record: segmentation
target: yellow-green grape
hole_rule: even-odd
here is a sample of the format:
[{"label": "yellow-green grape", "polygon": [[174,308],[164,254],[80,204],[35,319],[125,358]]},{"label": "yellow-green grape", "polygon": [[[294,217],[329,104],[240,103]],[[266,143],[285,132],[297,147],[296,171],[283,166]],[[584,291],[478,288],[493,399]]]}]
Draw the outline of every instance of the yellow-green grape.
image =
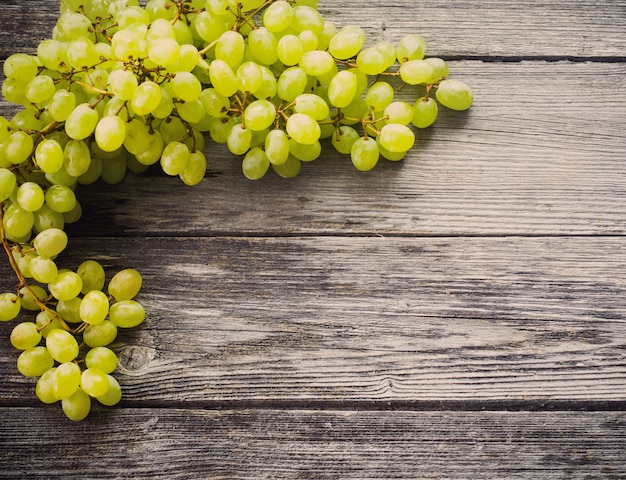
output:
[{"label": "yellow-green grape", "polygon": [[359,133],[353,128],[347,125],[343,125],[336,129],[333,133],[331,137],[331,142],[333,146],[338,152],[346,155],[351,153],[352,147],[353,145],[360,137]]},{"label": "yellow-green grape", "polygon": [[193,27],[203,41],[209,43],[213,42],[219,38],[228,29],[223,17],[212,12],[205,10],[197,14],[193,20]]},{"label": "yellow-green grape", "polygon": [[80,386],[85,393],[92,397],[97,397],[105,394],[109,387],[109,382],[107,376],[107,374],[98,368],[91,367],[84,370],[81,375]]},{"label": "yellow-green grape", "polygon": [[7,238],[13,241],[28,241],[34,224],[34,217],[33,213],[23,209],[16,204],[9,204],[4,213],[3,224]]},{"label": "yellow-green grape", "polygon": [[117,326],[109,320],[106,320],[97,325],[88,325],[83,334],[83,340],[86,345],[93,348],[101,346],[106,346],[112,343],[115,339],[117,335]]},{"label": "yellow-green grape", "polygon": [[16,131],[9,136],[4,145],[4,152],[9,163],[17,165],[27,160],[31,154],[34,146],[33,138],[25,132],[21,131]]},{"label": "yellow-green grape", "polygon": [[252,132],[244,126],[238,124],[233,126],[227,138],[227,145],[230,152],[236,155],[243,155],[251,148]]},{"label": "yellow-green grape", "polygon": [[98,122],[99,116],[98,111],[94,109],[88,104],[84,103],[77,106],[68,117],[65,122],[65,131],[70,138],[78,140],[81,140],[86,138],[93,133]]},{"label": "yellow-green grape", "polygon": [[82,301],[82,297],[74,297],[73,299],[67,300],[58,301],[56,307],[56,311],[59,316],[67,323],[80,323],[83,321],[80,317],[80,305]]},{"label": "yellow-green grape", "polygon": [[112,372],[116,369],[118,362],[117,354],[107,347],[96,347],[89,350],[85,357],[85,363],[88,368],[96,368],[108,374]]},{"label": "yellow-green grape", "polygon": [[413,60],[419,60],[423,59],[426,52],[426,44],[423,38],[417,34],[408,34],[402,38],[396,47],[396,53],[398,62],[403,63]]},{"label": "yellow-green grape", "polygon": [[293,10],[293,17],[290,28],[299,33],[305,30],[310,30],[319,35],[323,31],[324,25],[324,20],[320,13],[314,8],[304,5],[297,5]]},{"label": "yellow-green grape", "polygon": [[357,76],[349,70],[345,70],[338,73],[331,79],[328,90],[328,97],[331,104],[338,108],[345,108],[352,102],[357,92]]},{"label": "yellow-green grape", "polygon": [[360,171],[369,171],[377,164],[379,157],[379,149],[376,140],[370,137],[361,137],[352,144],[351,151],[351,159],[354,166]]},{"label": "yellow-green grape", "polygon": [[405,152],[411,149],[415,141],[415,136],[412,130],[407,126],[399,124],[386,124],[381,130],[379,137],[380,144],[386,149],[392,152]]},{"label": "yellow-green grape", "polygon": [[3,202],[9,198],[13,193],[16,189],[17,185],[17,179],[14,173],[6,168],[0,168],[0,202]]},{"label": "yellow-green grape", "polygon": [[246,93],[253,93],[261,86],[262,80],[262,73],[258,64],[252,61],[246,61],[237,68],[236,75],[239,91]]},{"label": "yellow-green grape", "polygon": [[262,20],[263,24],[268,31],[276,33],[284,31],[290,26],[294,16],[293,8],[287,1],[279,0],[271,4],[263,11]]},{"label": "yellow-green grape", "polygon": [[295,157],[304,162],[308,162],[316,160],[320,156],[321,152],[321,144],[318,140],[312,144],[303,145],[297,142],[293,139],[290,139],[289,144],[291,156],[292,155]]},{"label": "yellow-green grape", "polygon": [[56,87],[52,78],[46,75],[39,75],[31,80],[26,86],[24,94],[28,101],[35,104],[42,104],[50,99],[56,91]]},{"label": "yellow-green grape", "polygon": [[118,381],[111,375],[107,373],[107,377],[109,384],[109,388],[104,394],[95,398],[102,404],[108,406],[112,406],[117,404],[121,399],[122,395],[122,391]]},{"label": "yellow-green grape", "polygon": [[447,63],[443,59],[435,57],[425,59],[433,68],[433,73],[431,77],[427,83],[432,84],[444,79],[448,76],[449,71],[449,67]]},{"label": "yellow-green grape", "polygon": [[293,155],[289,154],[287,160],[281,164],[272,164],[272,168],[280,177],[288,179],[291,178],[295,178],[299,174],[301,170],[301,166],[302,162]]},{"label": "yellow-green grape", "polygon": [[321,133],[320,126],[311,116],[300,113],[295,113],[289,117],[286,123],[286,131],[294,140],[301,144],[310,145],[319,140]]},{"label": "yellow-green grape", "polygon": [[58,329],[64,330],[64,326],[61,320],[55,311],[43,310],[36,317],[36,323],[43,337],[43,338],[47,338],[48,334],[52,331]]},{"label": "yellow-green grape", "polygon": [[99,290],[92,290],[87,293],[83,297],[79,307],[79,314],[82,321],[91,325],[98,325],[104,321],[109,311],[109,300],[105,293]]},{"label": "yellow-green grape", "polygon": [[428,83],[433,76],[435,70],[432,64],[424,60],[409,60],[401,65],[399,71],[401,79],[406,83],[410,85],[424,84]]},{"label": "yellow-green grape", "polygon": [[48,291],[57,299],[67,301],[79,295],[82,289],[82,279],[77,273],[67,270],[61,270],[52,282],[48,283]]},{"label": "yellow-green grape", "polygon": [[76,206],[76,197],[74,191],[68,187],[63,185],[52,185],[45,191],[45,203],[55,212],[63,213],[71,211]]},{"label": "yellow-green grape", "polygon": [[278,58],[285,66],[293,66],[297,64],[301,61],[304,51],[304,47],[298,36],[292,34],[288,34],[283,36],[279,39],[276,47]]},{"label": "yellow-green grape", "polygon": [[42,375],[54,366],[54,360],[47,348],[43,346],[36,346],[22,352],[17,359],[17,367],[19,372],[26,377],[37,377]]},{"label": "yellow-green grape", "polygon": [[194,152],[190,152],[189,159],[183,171],[179,175],[180,179],[187,185],[192,186],[197,184],[204,178],[207,168],[207,161],[205,156],[202,151],[197,150]]},{"label": "yellow-green grape", "polygon": [[437,100],[444,106],[451,109],[460,111],[469,109],[473,102],[474,96],[470,87],[462,81],[454,79],[447,79],[439,83],[436,93]]},{"label": "yellow-green grape", "polygon": [[345,60],[356,56],[364,44],[366,39],[365,33],[361,27],[354,25],[349,25],[344,27],[331,38],[329,43],[328,50],[334,58]]},{"label": "yellow-green grape", "polygon": [[55,386],[56,382],[55,377],[56,367],[53,367],[42,374],[40,378],[37,381],[35,390],[37,398],[42,402],[46,404],[50,404],[54,403],[59,400],[54,391]]},{"label": "yellow-green grape", "polygon": [[70,175],[77,178],[88,172],[92,162],[91,153],[86,142],[82,140],[69,140],[64,147],[64,154],[63,169]]},{"label": "yellow-green grape", "polygon": [[82,279],[82,285],[81,293],[85,294],[92,290],[102,290],[105,283],[105,273],[104,269],[100,263],[94,260],[87,260],[80,264],[76,272]]},{"label": "yellow-green grape", "polygon": [[[162,89],[157,83],[147,80],[138,86],[134,91],[131,102],[131,106],[133,110],[137,115],[144,116],[154,112],[160,105],[162,93]],[[191,90],[185,94],[185,98],[178,93],[185,88],[178,85],[185,84],[182,75],[191,75],[187,72],[181,72],[172,81],[172,85],[177,95],[187,101],[187,98],[191,98],[196,99],[196,92],[199,97],[198,87],[199,83],[189,82],[188,88]]]},{"label": "yellow-green grape", "polygon": [[138,86],[138,81],[136,76],[131,71],[119,69],[111,72],[107,78],[108,85],[114,95],[124,100],[130,100],[133,98],[134,92]]},{"label": "yellow-green grape", "polygon": [[217,90],[217,92],[226,97],[229,97],[237,91],[238,87],[238,83],[236,75],[228,63],[220,59],[216,59],[211,62],[209,69],[209,74],[212,86]]},{"label": "yellow-green grape", "polygon": [[145,152],[150,146],[152,138],[147,125],[144,120],[136,117],[131,121],[125,124],[125,137],[123,141],[123,145],[128,152],[134,155],[139,155]]},{"label": "yellow-green grape", "polygon": [[264,150],[258,147],[254,147],[247,152],[244,157],[242,163],[242,172],[249,180],[257,180],[264,177],[270,166],[270,162]]},{"label": "yellow-green grape", "polygon": [[304,93],[295,98],[294,103],[294,112],[301,113],[308,115],[317,121],[322,121],[328,118],[330,114],[330,109],[327,103],[322,98],[317,95],[309,93]]},{"label": "yellow-green grape", "polygon": [[79,351],[79,346],[75,337],[68,331],[61,329],[53,329],[48,334],[46,338],[46,347],[53,359],[60,363],[72,362],[78,355]]},{"label": "yellow-green grape", "polygon": [[60,400],[71,397],[79,388],[81,379],[81,370],[77,363],[71,362],[64,362],[57,366],[54,378],[54,395]]},{"label": "yellow-green grape", "polygon": [[429,97],[422,97],[416,101],[413,107],[413,113],[412,124],[418,128],[426,128],[432,125],[435,121],[438,115],[438,107],[436,101]]},{"label": "yellow-green grape", "polygon": [[408,125],[412,120],[414,115],[413,106],[407,102],[398,100],[393,102],[386,107],[383,113],[386,118],[386,123],[395,123],[404,125]]},{"label": "yellow-green grape", "polygon": [[[27,287],[25,286],[20,289],[19,294],[21,302],[21,307],[27,310],[32,311],[39,311],[40,309],[39,305],[36,301],[42,301],[49,295],[47,293],[41,286],[32,284]],[[35,296],[37,300],[35,300]],[[29,267],[30,270],[30,264]]]},{"label": "yellow-green grape", "polygon": [[213,86],[205,89],[201,92],[200,99],[206,113],[212,117],[220,118],[226,116],[230,107],[230,101],[229,97],[222,95]]},{"label": "yellow-green grape", "polygon": [[62,408],[66,416],[71,420],[76,421],[80,421],[87,417],[91,408],[91,401],[89,396],[79,387],[73,395],[62,400]]},{"label": "yellow-green grape", "polygon": [[39,210],[44,205],[45,198],[43,190],[39,184],[29,181],[20,185],[17,190],[17,197],[16,197],[18,205],[24,210],[32,212]]},{"label": "yellow-green grape", "polygon": [[32,348],[38,345],[42,337],[42,336],[38,329],[37,325],[33,322],[22,322],[14,327],[10,336],[10,342],[16,349],[25,350]]},{"label": "yellow-green grape", "polygon": [[253,131],[260,131],[270,127],[274,123],[276,116],[276,107],[269,100],[255,100],[247,106],[244,112],[245,123],[245,127]]},{"label": "yellow-green grape", "polygon": [[49,228],[37,234],[33,241],[33,245],[36,251],[41,257],[54,258],[66,248],[68,243],[68,236],[63,230],[55,228]]},{"label": "yellow-green grape", "polygon": [[141,274],[135,269],[128,268],[120,271],[113,276],[108,285],[108,293],[117,301],[133,299],[140,291],[143,281]]},{"label": "yellow-green grape", "polygon": [[115,303],[111,306],[109,316],[111,321],[117,326],[123,328],[129,328],[136,327],[144,321],[145,317],[145,309],[140,303],[134,300],[123,300]]},{"label": "yellow-green grape", "polygon": [[230,30],[221,35],[216,42],[215,47],[215,57],[217,60],[221,60],[227,63],[231,69],[235,70],[241,63],[244,57],[245,47],[245,42],[241,33]]},{"label": "yellow-green grape", "polygon": [[174,38],[160,38],[152,40],[149,44],[148,56],[154,63],[166,67],[170,66],[176,63],[180,56],[180,46]]},{"label": "yellow-green grape", "polygon": [[306,74],[312,76],[321,76],[331,71],[336,65],[333,57],[328,52],[319,50],[313,50],[309,51],[305,51],[303,54],[299,64]]},{"label": "yellow-green grape", "polygon": [[3,71],[6,77],[20,82],[25,83],[33,79],[38,74],[38,66],[36,58],[30,55],[21,53],[17,53],[9,56],[5,61],[3,67]]},{"label": "yellow-green grape", "polygon": [[265,65],[274,65],[278,60],[277,46],[278,42],[274,34],[264,27],[258,27],[250,32],[248,36],[248,43],[247,48],[251,56],[259,63]]},{"label": "yellow-green grape", "polygon": [[282,72],[278,78],[277,85],[277,95],[283,100],[290,102],[294,101],[298,96],[304,92],[308,82],[308,78],[306,73],[301,67],[289,67]]},{"label": "yellow-green grape", "polygon": [[166,174],[174,176],[175,175],[179,175],[185,168],[189,160],[189,148],[184,143],[173,141],[166,145],[163,151],[160,162],[163,170]]},{"label": "yellow-green grape", "polygon": [[273,165],[280,165],[285,163],[288,159],[290,150],[289,147],[289,139],[285,131],[278,129],[272,129],[267,135],[265,141],[265,151],[269,161]]}]

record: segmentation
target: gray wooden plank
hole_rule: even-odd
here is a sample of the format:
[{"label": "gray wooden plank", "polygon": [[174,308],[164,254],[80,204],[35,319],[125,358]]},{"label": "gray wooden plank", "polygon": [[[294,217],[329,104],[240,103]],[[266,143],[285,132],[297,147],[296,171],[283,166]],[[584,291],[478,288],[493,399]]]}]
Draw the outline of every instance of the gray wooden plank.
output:
[{"label": "gray wooden plank", "polygon": [[[364,27],[371,42],[382,40],[396,41],[406,33],[419,33],[428,41],[430,55],[461,57],[519,57],[534,58],[539,56],[558,57],[624,57],[626,39],[623,34],[626,26],[626,3],[619,1],[570,0],[557,3],[545,3],[530,1],[508,2],[467,0],[459,1],[425,1],[401,0],[396,2],[353,0],[346,2],[335,2],[320,0],[319,7],[321,14],[339,25],[356,24]],[[4,0],[0,12],[0,59],[7,57],[7,47],[32,50],[38,41],[49,35],[58,15],[58,0]]]},{"label": "gray wooden plank", "polygon": [[54,406],[43,409],[0,409],[2,424],[0,439],[3,461],[0,478],[157,479],[383,479],[556,479],[617,479],[626,477],[626,451],[623,447],[626,429],[625,412],[461,412],[262,410],[231,411],[148,409],[128,409],[98,410],[88,421],[69,425]]},{"label": "gray wooden plank", "polygon": [[[503,238],[387,238],[381,237],[193,238],[158,238],[75,240],[61,265],[71,268],[86,258],[100,259],[111,273],[124,266],[138,267],[146,279],[141,297],[148,310],[148,318],[141,328],[121,334],[114,348],[120,355],[119,377],[129,401],[204,402],[229,401],[505,401],[626,401],[626,285],[623,279],[626,260],[623,237]],[[14,364],[18,354],[8,344],[9,324],[2,324],[0,330],[4,345],[0,352],[3,389],[0,399],[14,402],[32,395],[33,381],[16,374]]]}]

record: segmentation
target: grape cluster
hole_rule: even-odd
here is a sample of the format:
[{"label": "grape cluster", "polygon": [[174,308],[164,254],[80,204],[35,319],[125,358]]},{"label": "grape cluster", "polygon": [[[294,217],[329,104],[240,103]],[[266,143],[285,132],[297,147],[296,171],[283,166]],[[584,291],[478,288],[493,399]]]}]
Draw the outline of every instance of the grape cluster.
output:
[{"label": "grape cluster", "polygon": [[[144,7],[136,0],[61,0],[61,11],[51,38],[41,41],[35,54],[15,53],[4,62],[3,97],[22,108],[9,119],[0,116],[0,230],[3,247],[20,282],[15,293],[0,294],[0,321],[14,320],[22,309],[37,311],[36,322],[22,322],[14,328],[10,342],[21,351],[17,367],[24,375],[38,377],[37,396],[46,403],[61,400],[67,417],[80,420],[89,412],[91,396],[108,405],[120,400],[119,384],[111,374],[116,367],[116,354],[106,347],[114,340],[118,327],[133,327],[144,321],[145,309],[134,299],[141,285],[141,275],[131,268],[114,275],[104,293],[104,268],[90,259],[73,271],[59,268],[54,260],[69,243],[63,227],[79,219],[82,211],[74,193],[77,187],[101,180],[112,185],[121,181],[129,170],[139,174],[153,164],[191,186],[201,181],[206,172],[205,141],[220,143],[241,159],[242,173],[251,180],[261,179],[271,169],[284,179],[297,176],[303,163],[319,158],[324,140],[362,171],[373,169],[381,157],[393,161],[401,160],[415,143],[414,128],[428,128],[437,118],[439,105],[455,110],[467,110],[473,102],[472,90],[462,81],[448,78],[448,64],[440,58],[425,58],[426,46],[422,36],[409,33],[396,44],[383,41],[367,45],[364,30],[354,24],[340,28],[317,12],[317,0],[148,0]],[[397,98],[399,88],[414,88],[414,104]]]}]

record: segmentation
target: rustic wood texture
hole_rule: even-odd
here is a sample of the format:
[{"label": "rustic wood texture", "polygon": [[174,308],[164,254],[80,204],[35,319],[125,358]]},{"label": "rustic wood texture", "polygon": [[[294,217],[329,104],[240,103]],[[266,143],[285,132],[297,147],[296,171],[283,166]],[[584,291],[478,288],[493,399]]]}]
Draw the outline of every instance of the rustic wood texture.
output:
[{"label": "rustic wood texture", "polygon": [[[34,398],[33,382],[15,372],[16,352],[7,340],[13,324],[0,324],[0,478],[163,479],[523,478],[626,479],[626,243],[626,133],[626,3],[622,1],[513,2],[477,1],[320,2],[320,11],[339,25],[363,25],[371,40],[396,40],[409,31],[423,34],[431,54],[450,58],[452,76],[468,81],[476,92],[476,104],[466,113],[443,113],[433,128],[417,133],[418,145],[403,162],[385,162],[367,174],[356,172],[346,159],[327,148],[323,158],[304,166],[301,176],[288,182],[273,175],[254,183],[243,178],[237,161],[221,146],[208,144],[209,170],[205,181],[192,189],[152,169],[114,186],[99,184],[78,191],[86,215],[69,229],[71,246],[58,261],[71,269],[88,257],[100,260],[110,274],[129,265],[142,270],[148,318],[143,327],[122,333],[113,346],[122,359],[118,375],[126,396],[117,408],[96,407],[89,419],[77,424],[65,419],[58,405],[43,406]],[[59,8],[56,0],[5,0],[0,7],[0,61],[15,51],[33,51],[40,40],[49,36]],[[11,289],[15,282],[5,261],[0,262],[0,291]],[[16,108],[0,101],[0,114],[10,115]]]}]

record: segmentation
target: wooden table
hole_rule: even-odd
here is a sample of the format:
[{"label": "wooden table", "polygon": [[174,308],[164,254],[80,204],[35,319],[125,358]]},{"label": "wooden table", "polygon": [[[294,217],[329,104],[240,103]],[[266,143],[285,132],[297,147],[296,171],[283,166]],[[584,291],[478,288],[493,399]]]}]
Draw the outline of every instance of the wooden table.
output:
[{"label": "wooden table", "polygon": [[[209,171],[201,185],[190,188],[155,171],[130,176],[118,186],[99,185],[79,190],[85,218],[70,229],[71,244],[62,261],[71,268],[89,257],[103,262],[109,273],[132,265],[143,272],[145,284],[141,297],[149,312],[144,326],[120,335],[114,346],[121,359],[118,377],[126,395],[118,408],[98,408],[79,424],[65,419],[58,405],[44,406],[34,398],[33,382],[15,372],[16,353],[8,339],[12,324],[0,324],[0,478],[111,478],[190,479],[515,478],[626,479],[626,1],[511,2],[321,0],[320,12],[340,25],[355,23],[365,27],[370,40],[397,40],[410,31],[424,35],[431,55],[449,59],[452,75],[471,84],[476,94],[475,106],[463,114],[444,113],[433,128],[418,133],[417,146],[403,163],[384,162],[370,173],[360,173],[330,148],[292,181],[272,175],[254,183],[243,178],[238,161],[221,146],[208,143]],[[57,15],[57,0],[4,0],[0,9],[0,59],[18,51],[32,52],[40,40],[49,36]],[[15,282],[2,261],[0,287],[8,291]],[[14,108],[2,102],[0,112],[10,116]]]}]

